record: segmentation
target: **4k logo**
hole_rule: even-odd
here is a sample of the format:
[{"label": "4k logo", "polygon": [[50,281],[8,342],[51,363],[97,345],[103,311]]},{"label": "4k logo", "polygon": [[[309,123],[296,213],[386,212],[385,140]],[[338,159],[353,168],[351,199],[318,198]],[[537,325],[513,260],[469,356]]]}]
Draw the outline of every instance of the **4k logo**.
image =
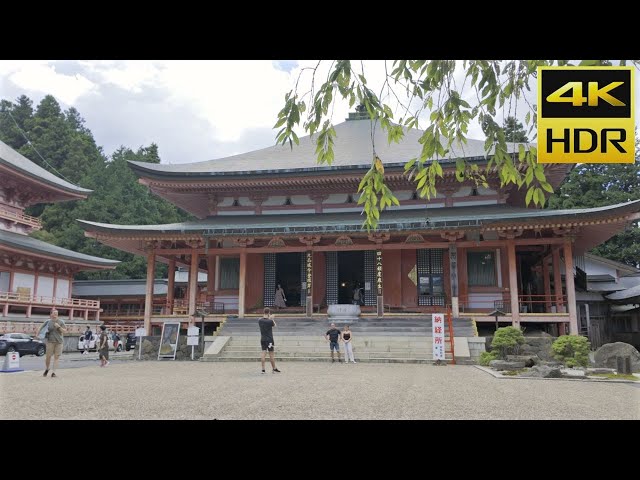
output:
[{"label": "4k logo", "polygon": [[543,163],[633,163],[635,159],[634,151],[633,78],[634,72],[633,67],[538,67],[538,162]]}]

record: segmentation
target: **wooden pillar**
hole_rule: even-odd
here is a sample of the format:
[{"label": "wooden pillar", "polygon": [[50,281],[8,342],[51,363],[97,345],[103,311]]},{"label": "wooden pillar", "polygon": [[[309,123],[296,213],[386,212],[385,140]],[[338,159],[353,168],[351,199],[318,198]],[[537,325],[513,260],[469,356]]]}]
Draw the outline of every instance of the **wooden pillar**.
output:
[{"label": "wooden pillar", "polygon": [[566,286],[568,308],[569,314],[569,327],[571,335],[578,335],[576,300],[574,280],[573,270],[572,241],[571,239],[566,239],[564,243],[565,282]]},{"label": "wooden pillar", "polygon": [[550,278],[550,273],[547,258],[545,257],[543,259],[542,270],[544,289],[545,300],[544,298],[545,311],[547,313],[551,313],[551,301]]},{"label": "wooden pillar", "polygon": [[216,287],[216,266],[218,262],[218,256],[214,254],[209,254],[207,257],[207,301],[212,302],[214,298]]},{"label": "wooden pillar", "polygon": [[220,256],[216,256],[215,267],[215,281],[214,290],[217,291],[219,290],[220,280]]},{"label": "wooden pillar", "polygon": [[245,304],[246,282],[246,273],[247,255],[246,251],[240,252],[239,278],[239,286],[238,309],[238,318],[244,318],[245,310]]},{"label": "wooden pillar", "polygon": [[517,268],[515,247],[515,243],[513,239],[508,239],[507,244],[508,263],[509,271],[509,282],[511,306],[512,326],[519,328],[520,324],[520,317],[518,295]]},{"label": "wooden pillar", "polygon": [[88,313],[89,313],[88,309],[85,309],[84,312],[84,321],[87,322],[88,320]]},{"label": "wooden pillar", "polygon": [[560,271],[560,257],[558,248],[554,248],[552,252],[553,269],[555,298],[556,312],[560,313],[564,312],[563,307],[562,283],[562,279]]},{"label": "wooden pillar", "polygon": [[175,286],[175,275],[176,261],[174,257],[172,257],[169,262],[168,269],[168,289],[166,301],[168,308],[167,315],[172,315],[173,314]]},{"label": "wooden pillar", "polygon": [[198,279],[198,269],[199,257],[195,248],[191,251],[191,259],[189,273],[189,306],[188,311],[192,321],[195,315],[196,307],[196,303],[198,291],[198,287],[197,283]]},{"label": "wooden pillar", "polygon": [[146,286],[145,299],[144,322],[144,327],[148,335],[151,335],[151,318],[153,307],[153,294],[154,288],[155,266],[155,254],[153,250],[149,250],[147,257],[147,271]]},{"label": "wooden pillar", "polygon": [[382,256],[382,250],[376,250],[376,278],[377,300],[377,317],[383,317],[384,313],[383,283]]},{"label": "wooden pillar", "polygon": [[71,322],[73,321],[74,313],[74,308],[70,308],[69,313],[69,321]]},{"label": "wooden pillar", "polygon": [[306,258],[306,304],[305,302],[306,310],[306,317],[313,317],[313,251],[309,250],[305,252]]},{"label": "wooden pillar", "polygon": [[449,243],[449,264],[451,296],[451,300],[452,312],[453,317],[459,317],[459,309],[458,286],[458,272],[457,249],[455,242]]}]

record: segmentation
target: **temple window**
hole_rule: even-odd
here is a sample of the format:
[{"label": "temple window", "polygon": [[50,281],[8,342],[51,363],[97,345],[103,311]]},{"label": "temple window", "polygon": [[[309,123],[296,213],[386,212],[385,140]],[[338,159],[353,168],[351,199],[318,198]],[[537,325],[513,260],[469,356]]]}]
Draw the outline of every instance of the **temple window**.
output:
[{"label": "temple window", "polygon": [[468,286],[497,286],[496,263],[495,252],[487,251],[474,251],[472,252],[467,252],[467,260],[468,282]]}]

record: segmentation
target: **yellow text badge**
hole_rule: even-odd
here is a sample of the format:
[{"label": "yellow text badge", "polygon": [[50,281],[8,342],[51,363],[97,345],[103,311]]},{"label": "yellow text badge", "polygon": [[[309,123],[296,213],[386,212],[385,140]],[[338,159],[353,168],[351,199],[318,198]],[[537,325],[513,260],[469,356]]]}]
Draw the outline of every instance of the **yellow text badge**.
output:
[{"label": "yellow text badge", "polygon": [[634,67],[538,67],[538,163],[635,163],[634,113]]}]

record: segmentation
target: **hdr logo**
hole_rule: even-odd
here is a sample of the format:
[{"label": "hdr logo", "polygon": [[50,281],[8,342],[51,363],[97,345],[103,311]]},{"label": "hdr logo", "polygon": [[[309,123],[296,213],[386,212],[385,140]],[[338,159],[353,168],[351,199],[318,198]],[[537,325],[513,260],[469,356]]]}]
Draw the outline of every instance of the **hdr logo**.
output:
[{"label": "hdr logo", "polygon": [[634,67],[538,67],[538,163],[635,163],[635,154],[633,94]]}]

